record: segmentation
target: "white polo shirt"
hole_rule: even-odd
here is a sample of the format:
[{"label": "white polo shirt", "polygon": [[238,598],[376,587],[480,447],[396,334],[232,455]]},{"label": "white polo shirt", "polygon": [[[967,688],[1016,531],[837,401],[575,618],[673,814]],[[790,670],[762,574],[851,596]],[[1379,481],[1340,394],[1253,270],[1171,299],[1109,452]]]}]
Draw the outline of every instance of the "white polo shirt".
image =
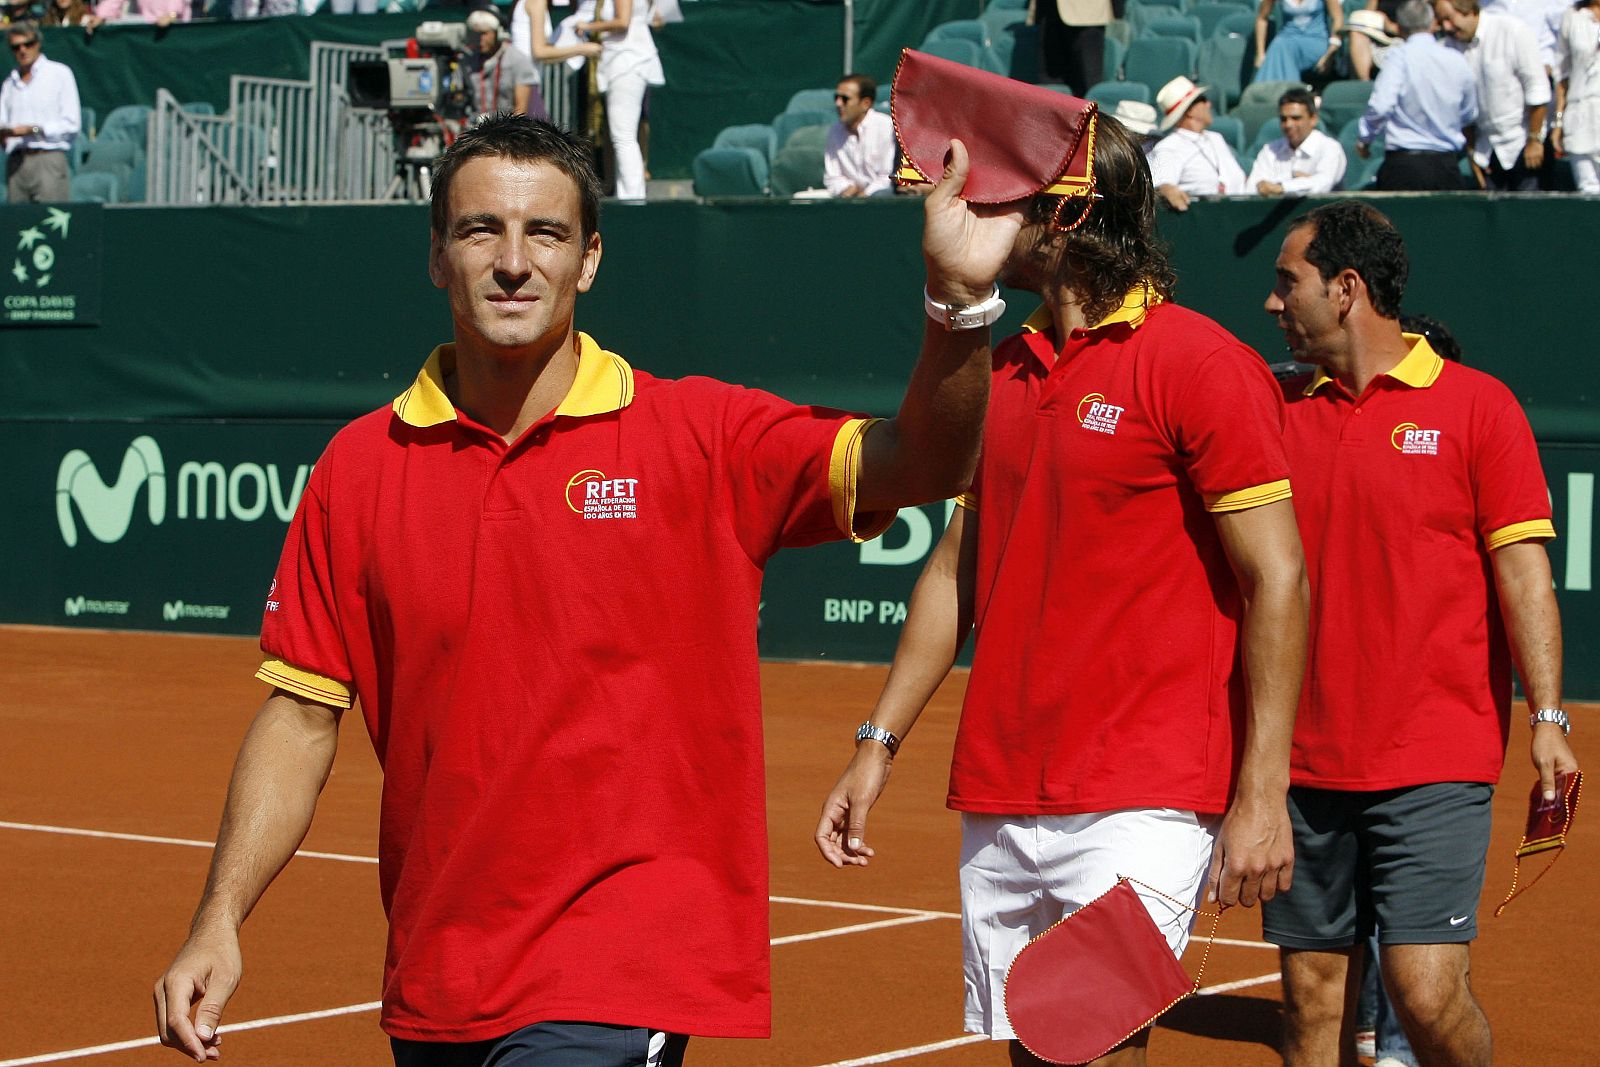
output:
[{"label": "white polo shirt", "polygon": [[1172,184],[1191,195],[1238,195],[1246,192],[1245,175],[1224,138],[1212,130],[1200,132],[1175,127],[1149,152],[1149,162],[1153,183],[1157,186]]},{"label": "white polo shirt", "polygon": [[1346,170],[1347,161],[1343,148],[1337,140],[1314,128],[1298,148],[1290,148],[1286,137],[1277,138],[1263,147],[1254,162],[1246,183],[1249,192],[1256,193],[1261,182],[1271,182],[1282,186],[1285,195],[1301,196],[1332,191],[1340,183]]},{"label": "white polo shirt", "polygon": [[829,194],[837,196],[850,185],[858,187],[862,195],[870,195],[889,188],[894,166],[896,144],[893,122],[889,116],[875,110],[867,111],[855,131],[848,130],[842,122],[837,122],[829,129],[824,159],[824,184]]},{"label": "white polo shirt", "polygon": [[11,71],[0,86],[0,128],[19,126],[38,126],[42,133],[6,139],[5,148],[7,154],[21,148],[36,150],[69,150],[80,128],[80,101],[75,78],[70,68],[41,54],[33,63],[30,77],[25,83],[16,69]]}]

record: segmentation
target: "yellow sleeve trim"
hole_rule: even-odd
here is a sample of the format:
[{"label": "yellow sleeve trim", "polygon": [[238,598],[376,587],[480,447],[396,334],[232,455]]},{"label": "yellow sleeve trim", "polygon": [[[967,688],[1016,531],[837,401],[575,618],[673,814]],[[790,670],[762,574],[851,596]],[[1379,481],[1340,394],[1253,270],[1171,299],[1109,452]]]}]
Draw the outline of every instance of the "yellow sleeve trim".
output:
[{"label": "yellow sleeve trim", "polygon": [[978,511],[978,498],[976,494],[969,490],[958,495],[953,499],[956,505],[972,512]]},{"label": "yellow sleeve trim", "polygon": [[1548,520],[1540,519],[1513,524],[1491,532],[1486,539],[1487,548],[1494,550],[1520,541],[1554,539],[1557,535],[1552,522]]},{"label": "yellow sleeve trim", "polygon": [[271,685],[332,707],[347,709],[353,705],[353,698],[349,687],[334,679],[298,668],[280,660],[272,659],[263,663],[256,673],[256,678]]},{"label": "yellow sleeve trim", "polygon": [[1281,480],[1217,495],[1206,494],[1204,498],[1207,510],[1214,513],[1246,510],[1290,498],[1292,494],[1289,479]]},{"label": "yellow sleeve trim", "polygon": [[836,437],[830,458],[829,475],[834,520],[837,528],[852,540],[858,542],[870,540],[882,534],[895,520],[898,511],[877,512],[857,517],[856,500],[863,444],[867,430],[882,419],[852,419],[842,425]]}]

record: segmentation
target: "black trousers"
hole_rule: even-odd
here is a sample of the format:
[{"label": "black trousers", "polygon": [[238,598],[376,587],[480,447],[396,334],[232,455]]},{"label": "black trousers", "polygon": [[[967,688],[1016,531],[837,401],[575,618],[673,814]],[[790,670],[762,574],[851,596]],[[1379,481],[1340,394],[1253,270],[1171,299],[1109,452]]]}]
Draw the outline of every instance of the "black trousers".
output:
[{"label": "black trousers", "polygon": [[1104,79],[1104,51],[1105,25],[1067,26],[1061,20],[1052,0],[1047,0],[1039,5],[1041,57],[1041,81],[1064,84],[1080,97],[1091,87]]},{"label": "black trousers", "polygon": [[1375,189],[1385,191],[1432,191],[1459,190],[1463,188],[1458,153],[1404,150],[1396,149],[1387,152],[1376,177]]},{"label": "black trousers", "polygon": [[579,1022],[546,1022],[529,1026],[497,1039],[474,1042],[433,1042],[391,1038],[391,1045],[396,1067],[682,1067],[687,1035],[665,1034],[643,1028]]}]

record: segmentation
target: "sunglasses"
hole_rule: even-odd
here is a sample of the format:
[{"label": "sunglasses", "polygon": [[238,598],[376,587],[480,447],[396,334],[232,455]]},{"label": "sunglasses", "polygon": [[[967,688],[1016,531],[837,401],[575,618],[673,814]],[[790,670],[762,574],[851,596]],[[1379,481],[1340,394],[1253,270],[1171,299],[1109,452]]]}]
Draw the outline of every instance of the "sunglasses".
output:
[{"label": "sunglasses", "polygon": [[17,53],[27,49],[37,47],[39,42],[36,40],[32,41],[26,41],[18,43],[12,43],[8,46],[13,53]]},{"label": "sunglasses", "polygon": [[836,102],[841,101],[847,103],[854,102],[857,98],[838,93],[836,93],[833,98]]}]

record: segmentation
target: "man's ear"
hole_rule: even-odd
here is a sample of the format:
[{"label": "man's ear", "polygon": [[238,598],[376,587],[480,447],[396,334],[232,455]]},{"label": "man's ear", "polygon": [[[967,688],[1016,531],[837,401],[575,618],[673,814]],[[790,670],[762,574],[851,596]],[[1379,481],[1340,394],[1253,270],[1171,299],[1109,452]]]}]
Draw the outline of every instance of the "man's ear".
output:
[{"label": "man's ear", "polygon": [[1358,303],[1368,301],[1368,295],[1364,280],[1355,270],[1347,268],[1339,272],[1334,279],[1333,283],[1341,319],[1348,315]]},{"label": "man's ear", "polygon": [[602,256],[602,244],[600,235],[597,231],[589,237],[585,247],[582,270],[578,279],[577,292],[582,293],[588,292],[594,282]]}]

